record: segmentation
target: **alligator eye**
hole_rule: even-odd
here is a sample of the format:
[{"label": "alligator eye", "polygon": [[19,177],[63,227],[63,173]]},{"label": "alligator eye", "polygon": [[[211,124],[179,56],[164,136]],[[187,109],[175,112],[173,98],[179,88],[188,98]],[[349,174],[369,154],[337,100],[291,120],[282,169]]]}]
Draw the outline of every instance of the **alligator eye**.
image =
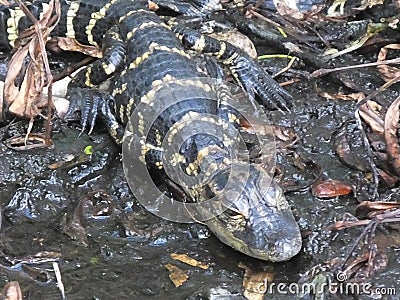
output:
[{"label": "alligator eye", "polygon": [[286,209],[289,207],[282,189],[269,177],[268,177],[261,180],[259,180],[259,184],[258,186],[262,201],[267,205],[273,207],[275,207],[280,210]]}]

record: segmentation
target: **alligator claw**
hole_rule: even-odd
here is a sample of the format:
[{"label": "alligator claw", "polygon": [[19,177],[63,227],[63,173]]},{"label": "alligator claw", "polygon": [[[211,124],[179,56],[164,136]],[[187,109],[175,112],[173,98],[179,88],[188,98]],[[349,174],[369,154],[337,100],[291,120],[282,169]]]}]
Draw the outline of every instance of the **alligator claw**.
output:
[{"label": "alligator claw", "polygon": [[251,95],[257,94],[260,98],[261,104],[270,109],[278,109],[284,111],[289,111],[291,107],[291,102],[292,96],[279,85],[275,80],[262,70],[262,68],[252,61],[244,56],[238,58],[234,65],[231,68],[234,74],[244,87],[247,92]]},{"label": "alligator claw", "polygon": [[104,105],[104,95],[100,92],[88,89],[82,88],[73,88],[68,91],[67,99],[68,97],[70,104],[68,110],[64,117],[65,120],[69,120],[76,111],[80,111],[80,122],[82,126],[81,134],[88,127],[88,134],[92,133],[102,105]]},{"label": "alligator claw", "polygon": [[81,134],[88,128],[88,134],[91,134],[98,118],[100,118],[110,133],[110,134],[117,144],[121,143],[124,132],[124,128],[117,120],[111,107],[113,100],[112,96],[102,92],[91,89],[83,88],[70,88],[68,91],[67,97],[70,101],[70,105],[67,112],[64,117],[64,120],[70,120],[72,115],[77,111],[80,111],[80,122],[82,127]]}]

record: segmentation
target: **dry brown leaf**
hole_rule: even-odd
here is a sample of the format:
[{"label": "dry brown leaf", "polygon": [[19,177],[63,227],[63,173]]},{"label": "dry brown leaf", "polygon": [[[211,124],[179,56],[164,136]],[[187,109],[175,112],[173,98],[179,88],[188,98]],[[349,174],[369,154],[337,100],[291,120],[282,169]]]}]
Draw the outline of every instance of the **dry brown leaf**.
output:
[{"label": "dry brown leaf", "polygon": [[234,30],[231,30],[226,32],[213,33],[209,35],[213,37],[223,41],[226,41],[234,45],[242,50],[248,54],[253,58],[257,58],[258,54],[256,48],[251,40],[245,35],[239,32]]},{"label": "dry brown leaf", "polygon": [[344,182],[337,180],[333,180],[331,179],[326,181],[320,182],[312,187],[312,194],[317,197],[320,198],[330,198],[350,194],[352,191],[352,186]]},{"label": "dry brown leaf", "polygon": [[291,4],[284,0],[274,0],[273,2],[278,12],[281,16],[290,16],[290,17],[295,19],[302,20],[306,17],[305,16],[302,12],[300,12],[298,8],[293,8]]},{"label": "dry brown leaf", "polygon": [[69,38],[58,37],[57,39],[57,43],[58,47],[65,51],[73,51],[82,53],[89,56],[98,58],[102,58],[103,54],[101,50],[97,47],[93,46],[84,45],[78,42],[77,40]]},{"label": "dry brown leaf", "polygon": [[207,269],[210,267],[206,264],[202,262],[197,261],[197,260],[192,258],[185,254],[180,254],[172,253],[170,255],[172,259],[177,260],[192,266],[201,268],[206,270]]},{"label": "dry brown leaf", "polygon": [[18,282],[16,281],[11,281],[4,286],[1,292],[1,299],[8,300],[21,300],[23,299],[21,290]]},{"label": "dry brown leaf", "polygon": [[[46,53],[41,46],[41,38],[37,33],[38,28],[40,28],[43,40],[46,41],[54,28],[58,22],[60,14],[60,5],[58,1],[53,0],[49,2],[49,6],[35,26],[33,26],[22,33],[20,41],[24,41],[29,39],[29,42],[18,49],[11,59],[9,64],[8,73],[6,77],[4,91],[4,102],[10,112],[19,116],[31,118],[40,114],[40,108],[47,105],[47,100],[42,100],[42,90],[52,82],[48,80],[44,65],[44,57]],[[23,73],[23,80],[20,86],[16,86],[15,83],[20,76]]]},{"label": "dry brown leaf", "polygon": [[373,278],[379,272],[385,269],[388,263],[388,259],[387,254],[382,252],[378,250],[378,245],[372,242],[368,244],[368,250],[364,250],[362,254],[350,259],[346,265],[344,270],[340,271],[348,278],[352,277],[359,282],[369,282],[368,278],[369,279]]},{"label": "dry brown leaf", "polygon": [[253,300],[263,300],[264,296],[268,289],[269,283],[271,283],[274,278],[274,273],[263,271],[254,271],[250,268],[242,263],[239,263],[239,267],[244,269],[245,271],[243,282],[244,293],[243,294],[246,299]]},{"label": "dry brown leaf", "polygon": [[[400,69],[389,65],[378,65],[377,67],[380,73],[383,80],[387,82],[399,76],[400,76]],[[390,44],[380,49],[380,51],[378,55],[377,62],[384,61],[386,58],[387,54],[389,50],[400,50],[400,44]]]},{"label": "dry brown leaf", "polygon": [[8,138],[4,143],[8,148],[18,151],[23,151],[38,148],[42,148],[52,146],[52,144],[50,144],[46,143],[45,138],[40,134],[36,134],[30,133],[23,137],[19,136]]},{"label": "dry brown leaf", "polygon": [[360,216],[365,217],[370,217],[371,213],[371,212],[376,213],[380,213],[391,210],[400,208],[400,203],[391,201],[385,202],[379,201],[375,202],[369,201],[364,201],[357,205],[356,212],[356,214],[359,218]]},{"label": "dry brown leaf", "polygon": [[175,266],[171,264],[168,264],[164,265],[166,269],[170,271],[169,277],[176,287],[178,287],[182,285],[189,277],[186,272]]},{"label": "dry brown leaf", "polygon": [[384,130],[384,123],[382,113],[382,108],[377,102],[370,100],[367,101],[367,102],[359,107],[359,113],[361,117],[370,127],[373,131],[379,134],[383,134]]},{"label": "dry brown leaf", "polygon": [[390,187],[394,187],[399,181],[399,177],[398,177],[394,175],[384,171],[380,169],[378,169],[378,173],[379,175],[385,183],[386,185]]},{"label": "dry brown leaf", "polygon": [[391,163],[395,170],[398,175],[400,175],[400,153],[399,138],[397,135],[397,130],[399,127],[399,121],[400,113],[399,109],[400,101],[400,96],[394,101],[392,102],[387,111],[385,116],[384,125],[384,134],[387,154],[391,157]]}]

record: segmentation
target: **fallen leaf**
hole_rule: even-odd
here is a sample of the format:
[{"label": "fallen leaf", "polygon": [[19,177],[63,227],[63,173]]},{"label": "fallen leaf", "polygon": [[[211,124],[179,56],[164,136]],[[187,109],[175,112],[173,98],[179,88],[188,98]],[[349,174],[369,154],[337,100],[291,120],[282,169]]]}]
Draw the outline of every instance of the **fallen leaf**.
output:
[{"label": "fallen leaf", "polygon": [[278,0],[274,0],[273,2],[278,12],[281,16],[289,16],[295,19],[301,20],[305,18],[305,15],[296,7],[295,7],[286,1]]},{"label": "fallen leaf", "polygon": [[395,170],[397,175],[400,175],[400,154],[399,137],[397,136],[397,132],[399,127],[400,107],[399,109],[400,103],[400,96],[394,101],[392,102],[387,111],[385,116],[384,127],[384,133],[386,148],[386,150],[391,159],[390,161]]},{"label": "fallen leaf", "polygon": [[159,8],[159,6],[155,3],[151,1],[148,1],[148,5],[149,9],[153,11],[157,11]]},{"label": "fallen leaf", "polygon": [[210,267],[206,264],[202,262],[200,262],[192,258],[185,254],[179,254],[173,253],[169,255],[171,256],[171,258],[182,262],[192,266],[201,268],[206,270],[207,269]]},{"label": "fallen leaf", "polygon": [[[387,82],[399,76],[400,76],[400,69],[389,65],[378,65],[377,67],[379,72],[380,72],[382,79],[386,81]],[[377,62],[384,61],[386,58],[387,54],[389,50],[400,50],[400,44],[390,44],[380,49],[380,51],[378,55]]]},{"label": "fallen leaf", "polygon": [[383,134],[384,130],[384,123],[382,113],[382,108],[379,104],[374,101],[370,100],[363,104],[359,107],[359,113],[362,119],[370,126],[373,131],[379,134]]},{"label": "fallen leaf", "polygon": [[4,286],[1,292],[1,299],[8,300],[21,300],[23,299],[21,290],[18,282],[16,281],[11,281]]},{"label": "fallen leaf", "polygon": [[182,285],[189,277],[186,272],[175,266],[171,264],[168,264],[164,265],[166,269],[170,271],[169,277],[176,287],[178,287]]},{"label": "fallen leaf", "polygon": [[232,44],[241,49],[248,54],[253,58],[257,58],[258,54],[256,48],[251,40],[245,35],[239,32],[234,30],[229,30],[231,31],[213,33],[209,36],[219,39],[218,40],[226,41]]},{"label": "fallen leaf", "polygon": [[352,9],[360,11],[367,9],[368,8],[372,8],[374,6],[381,5],[385,2],[382,0],[364,0],[366,1],[361,1],[361,6]]},{"label": "fallen leaf", "polygon": [[244,292],[243,294],[246,299],[253,300],[263,300],[266,293],[268,289],[268,283],[271,283],[273,279],[275,274],[270,272],[264,271],[255,271],[250,268],[242,263],[239,263],[239,267],[245,270],[245,272],[243,280],[243,284]]},{"label": "fallen leaf", "polygon": [[370,217],[371,213],[381,213],[389,210],[398,209],[400,208],[400,203],[396,202],[384,202],[376,201],[378,202],[366,201],[362,201],[356,208],[356,215],[360,217]]},{"label": "fallen leaf", "polygon": [[[51,74],[47,74],[45,66],[46,56],[46,52],[42,47],[42,38],[45,42],[58,22],[61,13],[60,2],[53,0],[49,2],[48,9],[41,15],[41,19],[32,26],[20,34],[17,41],[15,41],[15,46],[17,50],[10,60],[4,88],[4,104],[8,107],[8,111],[19,116],[30,118],[38,116],[41,112],[40,109],[48,105],[48,101],[42,97],[42,92],[45,87],[51,85]],[[23,78],[21,84],[16,84],[19,77]],[[36,29],[41,28],[40,35]]]},{"label": "fallen leaf", "polygon": [[329,179],[329,180],[317,183],[312,188],[312,193],[315,197],[322,198],[329,198],[350,194],[352,191],[352,186],[342,181]]},{"label": "fallen leaf", "polygon": [[57,40],[57,44],[62,50],[66,51],[70,51],[79,52],[89,56],[98,58],[102,58],[103,54],[101,50],[97,47],[80,44],[77,40],[69,38],[58,37]]},{"label": "fallen leaf", "polygon": [[319,93],[320,96],[331,100],[348,100],[352,101],[356,100],[357,101],[361,100],[365,98],[365,94],[361,92],[355,93],[346,94],[342,93],[333,94],[327,92],[323,92]]},{"label": "fallen leaf", "polygon": [[38,148],[48,147],[52,145],[53,144],[49,145],[41,134],[33,134],[31,133],[23,137],[19,136],[15,137],[12,137],[6,140],[4,143],[8,148],[18,151],[23,151]]}]

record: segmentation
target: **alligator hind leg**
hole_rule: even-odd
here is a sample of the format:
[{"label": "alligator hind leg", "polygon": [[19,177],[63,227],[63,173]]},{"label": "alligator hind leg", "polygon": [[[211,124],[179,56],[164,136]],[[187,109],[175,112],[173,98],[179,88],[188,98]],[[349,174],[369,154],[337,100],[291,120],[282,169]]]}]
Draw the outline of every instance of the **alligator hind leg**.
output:
[{"label": "alligator hind leg", "polygon": [[269,75],[248,55],[238,48],[231,44],[208,36],[200,33],[195,30],[179,25],[174,25],[172,29],[185,47],[199,52],[214,56],[224,65],[226,65],[234,76],[251,97],[256,93],[261,99],[261,104],[270,109],[278,109],[287,111],[291,106],[290,101],[293,97],[287,92]]}]

